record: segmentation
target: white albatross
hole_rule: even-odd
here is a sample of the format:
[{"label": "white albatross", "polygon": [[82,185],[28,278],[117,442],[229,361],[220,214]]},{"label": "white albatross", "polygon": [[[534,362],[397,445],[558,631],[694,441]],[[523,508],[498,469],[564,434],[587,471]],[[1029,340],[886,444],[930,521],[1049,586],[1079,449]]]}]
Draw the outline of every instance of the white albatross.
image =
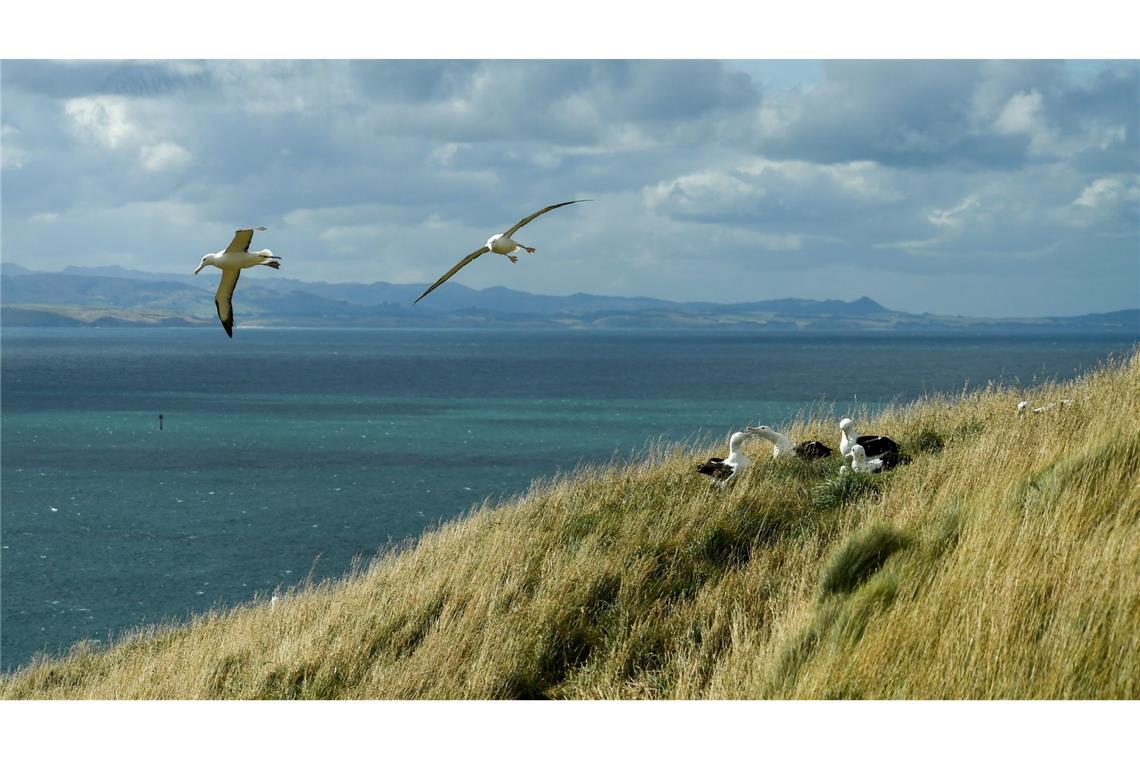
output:
[{"label": "white albatross", "polygon": [[852,471],[857,472],[875,472],[891,468],[887,461],[887,455],[872,458],[868,458],[862,445],[856,444],[851,445]]},{"label": "white albatross", "polygon": [[[1050,402],[1041,407],[1033,408],[1031,411],[1036,414],[1046,412],[1058,407],[1058,402]],[[1017,405],[1017,414],[1022,415],[1030,405],[1028,401],[1022,400]],[[1073,403],[1071,399],[1062,399],[1059,403],[1062,408]]]},{"label": "white albatross", "polygon": [[831,455],[832,450],[820,441],[812,440],[795,444],[785,435],[767,426],[762,425],[757,427],[748,427],[746,431],[770,441],[774,447],[772,455],[774,459],[790,457],[796,457],[807,460],[825,458]]},{"label": "white albatross", "polygon": [[232,338],[233,319],[232,296],[240,275],[241,270],[252,266],[263,265],[279,270],[281,264],[268,248],[257,252],[248,250],[255,231],[265,231],[265,227],[236,230],[233,240],[225,250],[203,256],[200,264],[194,272],[196,276],[205,266],[215,266],[221,270],[222,274],[215,298],[216,309],[222,325],[228,336]]},{"label": "white albatross", "polygon": [[734,432],[729,439],[729,455],[725,458],[714,457],[696,465],[696,472],[726,482],[735,477],[746,468],[750,461],[740,448],[741,443],[755,433],[749,432]]},{"label": "white albatross", "polygon": [[483,254],[489,252],[507,256],[512,263],[516,263],[519,258],[512,253],[520,248],[530,253],[534,253],[536,249],[517,242],[511,238],[518,230],[541,215],[558,208],[580,202],[589,202],[590,198],[559,203],[546,207],[522,219],[506,231],[489,238],[484,246],[468,255],[441,277],[412,303],[416,303],[445,282],[462,268]]},{"label": "white albatross", "polygon": [[862,447],[866,455],[870,457],[877,457],[891,450],[897,455],[900,447],[896,442],[885,436],[859,435],[855,429],[851,418],[845,418],[840,421],[839,426],[841,431],[840,452],[845,457],[850,456],[853,445],[858,444]]},{"label": "white albatross", "polygon": [[[911,460],[908,456],[901,454],[896,450],[888,449],[873,457],[868,456],[864,447],[859,444],[852,444],[848,456],[851,460],[851,470],[855,472],[876,472],[890,470],[900,465],[910,464]],[[845,465],[839,470],[842,475],[847,469]]]}]

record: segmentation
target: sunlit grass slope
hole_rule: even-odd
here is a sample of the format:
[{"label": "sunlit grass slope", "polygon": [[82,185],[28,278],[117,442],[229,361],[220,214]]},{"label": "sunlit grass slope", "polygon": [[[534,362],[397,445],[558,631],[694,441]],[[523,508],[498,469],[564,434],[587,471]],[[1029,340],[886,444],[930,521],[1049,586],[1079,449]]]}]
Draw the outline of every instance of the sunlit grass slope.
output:
[{"label": "sunlit grass slope", "polygon": [[[184,627],[139,632],[105,651],[77,647],[63,660],[38,662],[0,682],[0,695],[15,698],[1140,698],[1140,354],[1068,385],[1033,389],[1034,405],[1069,397],[1074,403],[1041,414],[1015,415],[1017,391],[1001,389],[920,401],[865,422],[860,429],[891,435],[913,456],[913,464],[880,476],[837,478],[838,456],[819,463],[771,462],[764,442],[746,443],[757,462],[733,488],[721,489],[694,473],[692,464],[712,452],[677,449],[654,452],[645,463],[591,469],[535,485],[516,501],[473,511],[343,581],[293,589],[273,607],[263,602],[202,616]],[[793,438],[836,439],[836,420],[814,419],[797,424]]]}]

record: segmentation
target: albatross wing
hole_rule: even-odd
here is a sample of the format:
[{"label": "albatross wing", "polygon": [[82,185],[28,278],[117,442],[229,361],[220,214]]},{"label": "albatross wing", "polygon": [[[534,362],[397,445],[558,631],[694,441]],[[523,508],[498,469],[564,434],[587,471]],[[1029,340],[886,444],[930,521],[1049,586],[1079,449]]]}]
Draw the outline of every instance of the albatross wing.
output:
[{"label": "albatross wing", "polygon": [[240,275],[240,269],[224,269],[215,298],[215,302],[219,318],[228,336],[232,338],[233,319],[232,296]]},{"label": "albatross wing", "polygon": [[483,247],[471,253],[463,259],[441,277],[412,303],[416,303],[446,281],[462,268],[473,261],[481,255],[491,250],[486,246]]},{"label": "albatross wing", "polygon": [[888,452],[893,452],[897,455],[900,449],[899,445],[889,437],[872,435],[860,435],[854,441],[863,447],[868,458],[872,458],[877,457]]},{"label": "albatross wing", "polygon": [[735,469],[734,465],[726,464],[723,458],[713,457],[702,463],[697,463],[696,470],[698,473],[718,479],[727,479],[733,475]]},{"label": "albatross wing", "polygon": [[796,444],[793,448],[794,454],[801,459],[810,460],[829,457],[833,451],[820,441],[811,440]]},{"label": "albatross wing", "polygon": [[225,251],[226,253],[241,252],[247,252],[251,243],[252,238],[255,231],[264,231],[266,227],[259,227],[257,228],[243,229],[235,231],[235,236]]},{"label": "albatross wing", "polygon": [[509,238],[516,232],[524,226],[539,216],[550,211],[560,207],[580,202],[588,202],[592,199],[577,200],[559,203],[546,207],[526,217],[518,222],[503,234],[504,237]]}]

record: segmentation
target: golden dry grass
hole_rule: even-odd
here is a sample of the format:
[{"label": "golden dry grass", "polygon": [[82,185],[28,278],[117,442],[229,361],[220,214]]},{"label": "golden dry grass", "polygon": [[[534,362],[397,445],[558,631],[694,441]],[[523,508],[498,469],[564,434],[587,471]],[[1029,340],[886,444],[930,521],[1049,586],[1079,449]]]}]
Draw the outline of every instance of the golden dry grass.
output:
[{"label": "golden dry grass", "polygon": [[[711,452],[659,447],[644,465],[597,467],[538,484],[509,504],[482,507],[340,581],[294,588],[272,609],[265,601],[199,617],[185,627],[140,631],[106,650],[77,647],[61,660],[40,660],[0,682],[0,697],[21,698],[1138,698],[1140,690],[1140,353],[1065,386],[1033,389],[1035,403],[1070,397],[1075,403],[1046,414],[1015,416],[1016,392],[1004,388],[930,399],[885,412],[861,427],[895,437],[915,459],[910,465],[884,475],[837,479],[838,457],[820,463],[770,461],[766,443],[750,443],[756,463],[732,489],[717,489],[691,469]],[[792,437],[835,439],[835,420],[811,419],[798,423]]]}]

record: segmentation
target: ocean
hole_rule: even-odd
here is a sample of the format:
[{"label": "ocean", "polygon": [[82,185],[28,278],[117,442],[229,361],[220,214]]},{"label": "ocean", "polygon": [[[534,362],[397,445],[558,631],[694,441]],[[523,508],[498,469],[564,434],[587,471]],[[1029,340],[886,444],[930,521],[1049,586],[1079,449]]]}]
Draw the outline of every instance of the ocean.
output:
[{"label": "ocean", "polygon": [[138,625],[184,620],[193,612],[239,603],[306,580],[342,576],[353,563],[481,504],[525,490],[532,480],[573,470],[578,465],[634,456],[650,442],[712,441],[745,424],[778,424],[810,411],[838,416],[993,381],[1026,386],[1070,377],[1134,346],[1128,337],[795,336],[686,331],[244,329],[229,341],[220,329],[3,329],[0,339],[0,669],[20,667],[37,652],[60,654],[82,639],[104,642]]}]

